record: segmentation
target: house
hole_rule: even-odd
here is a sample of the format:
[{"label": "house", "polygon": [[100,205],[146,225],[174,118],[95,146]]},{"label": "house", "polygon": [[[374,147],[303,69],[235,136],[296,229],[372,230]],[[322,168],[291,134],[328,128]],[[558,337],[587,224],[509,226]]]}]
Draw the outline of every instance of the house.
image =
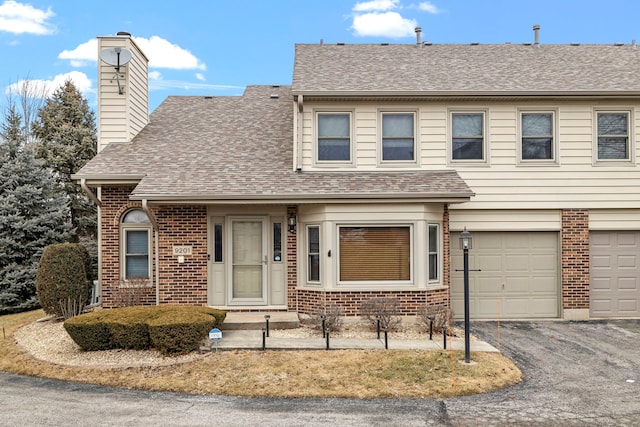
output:
[{"label": "house", "polygon": [[144,277],[146,303],[207,305],[232,310],[284,310],[310,314],[339,303],[348,315],[359,315],[361,302],[374,297],[398,297],[403,315],[415,315],[421,306],[451,306],[457,316],[463,315],[462,254],[457,242],[464,227],[472,233],[470,289],[471,318],[559,318],[640,317],[640,171],[639,162],[640,50],[634,45],[545,45],[540,43],[492,45],[441,45],[422,43],[395,45],[296,44],[292,85],[249,86],[241,97],[169,97],[147,117],[147,59],[128,34],[98,37],[100,49],[124,48],[131,52],[132,60],[120,68],[121,78],[115,80],[113,65],[99,64],[99,154],[74,176],[99,206],[101,298],[103,307],[114,307],[118,292]]}]

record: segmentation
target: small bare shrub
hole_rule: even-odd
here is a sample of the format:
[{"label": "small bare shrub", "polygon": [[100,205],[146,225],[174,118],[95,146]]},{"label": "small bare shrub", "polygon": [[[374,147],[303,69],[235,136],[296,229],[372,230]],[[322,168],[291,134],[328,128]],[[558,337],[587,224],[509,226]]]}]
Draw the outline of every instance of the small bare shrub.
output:
[{"label": "small bare shrub", "polygon": [[363,302],[361,308],[362,315],[372,326],[377,327],[377,320],[380,319],[381,327],[392,330],[397,329],[401,323],[399,304],[399,300],[395,298],[373,298]]},{"label": "small bare shrub", "polygon": [[430,325],[431,319],[433,319],[433,330],[438,332],[442,330],[443,326],[451,326],[453,323],[453,311],[445,306],[424,306],[418,312],[418,318],[420,323],[426,326],[427,331]]},{"label": "small bare shrub", "polygon": [[125,280],[121,280],[118,288],[114,293],[115,303],[117,307],[126,307],[143,305],[144,297],[148,292],[149,286],[150,286],[149,279],[144,277],[136,277],[132,278],[129,278]]},{"label": "small bare shrub", "polygon": [[320,330],[322,329],[322,316],[325,316],[325,327],[331,331],[338,331],[342,328],[344,312],[344,308],[337,304],[331,304],[331,305],[320,307],[311,317],[314,327]]}]

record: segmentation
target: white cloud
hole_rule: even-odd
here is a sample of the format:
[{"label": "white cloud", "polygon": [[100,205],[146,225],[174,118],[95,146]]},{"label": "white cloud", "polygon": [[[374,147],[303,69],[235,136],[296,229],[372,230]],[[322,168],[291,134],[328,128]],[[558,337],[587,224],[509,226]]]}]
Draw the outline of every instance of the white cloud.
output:
[{"label": "white cloud", "polygon": [[[206,70],[206,65],[203,63],[189,51],[169,42],[161,37],[153,36],[149,39],[138,37],[132,38],[135,42],[149,59],[149,68],[155,68],[178,69],[178,70],[191,69]],[[88,63],[97,61],[97,40],[93,39],[79,45],[72,50],[63,50],[57,58],[69,60],[73,66],[82,66]]]},{"label": "white cloud", "polygon": [[394,9],[398,7],[399,0],[372,0],[358,3],[357,2],[353,8],[353,11],[358,12],[383,11],[386,11]]},{"label": "white cloud", "polygon": [[205,76],[201,73],[196,73],[195,75],[196,79],[200,80],[198,81],[204,81],[202,82],[206,81],[206,80]]},{"label": "white cloud", "polygon": [[162,74],[158,71],[150,71],[148,75],[150,80],[158,80],[162,79]]},{"label": "white cloud", "polygon": [[[41,80],[29,79],[29,86],[34,89],[32,93],[42,93],[51,96],[55,90],[62,86],[67,80],[71,80],[78,90],[86,97],[88,94],[95,93],[95,89],[93,89],[91,79],[84,73],[76,71],[57,75],[49,80]],[[20,89],[25,82],[25,80],[21,80],[5,88],[5,93],[21,93]]]},{"label": "white cloud", "polygon": [[157,90],[172,89],[176,88],[184,90],[210,90],[214,91],[225,90],[235,90],[246,89],[241,86],[223,85],[200,83],[196,83],[177,80],[166,80],[161,79],[157,80],[149,80],[149,90]]},{"label": "white cloud", "polygon": [[381,36],[397,38],[412,36],[417,25],[417,20],[403,18],[399,13],[390,11],[383,13],[367,13],[354,16],[352,28],[353,28],[356,36]]},{"label": "white cloud", "polygon": [[97,39],[93,39],[79,45],[74,50],[63,50],[58,56],[58,58],[70,60],[72,66],[77,67],[85,66],[89,63],[97,61]]},{"label": "white cloud", "polygon": [[418,9],[432,14],[436,14],[440,13],[440,10],[435,5],[430,2],[426,1],[428,2],[422,2],[418,5]]},{"label": "white cloud", "polygon": [[206,70],[206,65],[203,63],[189,51],[169,42],[166,40],[157,36],[153,36],[149,39],[134,37],[134,40],[149,59],[149,67],[154,68],[181,69],[193,69]]},{"label": "white cloud", "polygon": [[23,34],[25,33],[39,35],[46,35],[55,33],[56,29],[55,26],[47,21],[56,14],[49,8],[45,10],[35,8],[29,4],[20,3],[13,0],[6,0],[0,6],[0,31],[16,34]]}]

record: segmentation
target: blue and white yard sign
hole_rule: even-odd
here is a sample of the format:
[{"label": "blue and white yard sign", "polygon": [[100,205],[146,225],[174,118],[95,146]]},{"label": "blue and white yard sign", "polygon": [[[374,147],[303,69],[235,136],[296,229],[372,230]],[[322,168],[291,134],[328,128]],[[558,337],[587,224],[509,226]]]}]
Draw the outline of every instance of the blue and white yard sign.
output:
[{"label": "blue and white yard sign", "polygon": [[214,343],[219,343],[222,339],[222,332],[219,328],[215,328],[210,331],[209,332],[209,339]]}]

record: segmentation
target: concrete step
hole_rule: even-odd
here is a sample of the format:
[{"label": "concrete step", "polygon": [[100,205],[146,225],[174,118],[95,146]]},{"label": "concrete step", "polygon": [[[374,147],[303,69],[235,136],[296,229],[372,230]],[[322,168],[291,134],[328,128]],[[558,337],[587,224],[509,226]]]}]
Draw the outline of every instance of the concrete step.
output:
[{"label": "concrete step", "polygon": [[269,329],[294,329],[300,326],[299,318],[297,312],[227,312],[226,318],[220,330],[260,330],[266,326],[266,322],[265,315],[270,316],[269,321]]}]

